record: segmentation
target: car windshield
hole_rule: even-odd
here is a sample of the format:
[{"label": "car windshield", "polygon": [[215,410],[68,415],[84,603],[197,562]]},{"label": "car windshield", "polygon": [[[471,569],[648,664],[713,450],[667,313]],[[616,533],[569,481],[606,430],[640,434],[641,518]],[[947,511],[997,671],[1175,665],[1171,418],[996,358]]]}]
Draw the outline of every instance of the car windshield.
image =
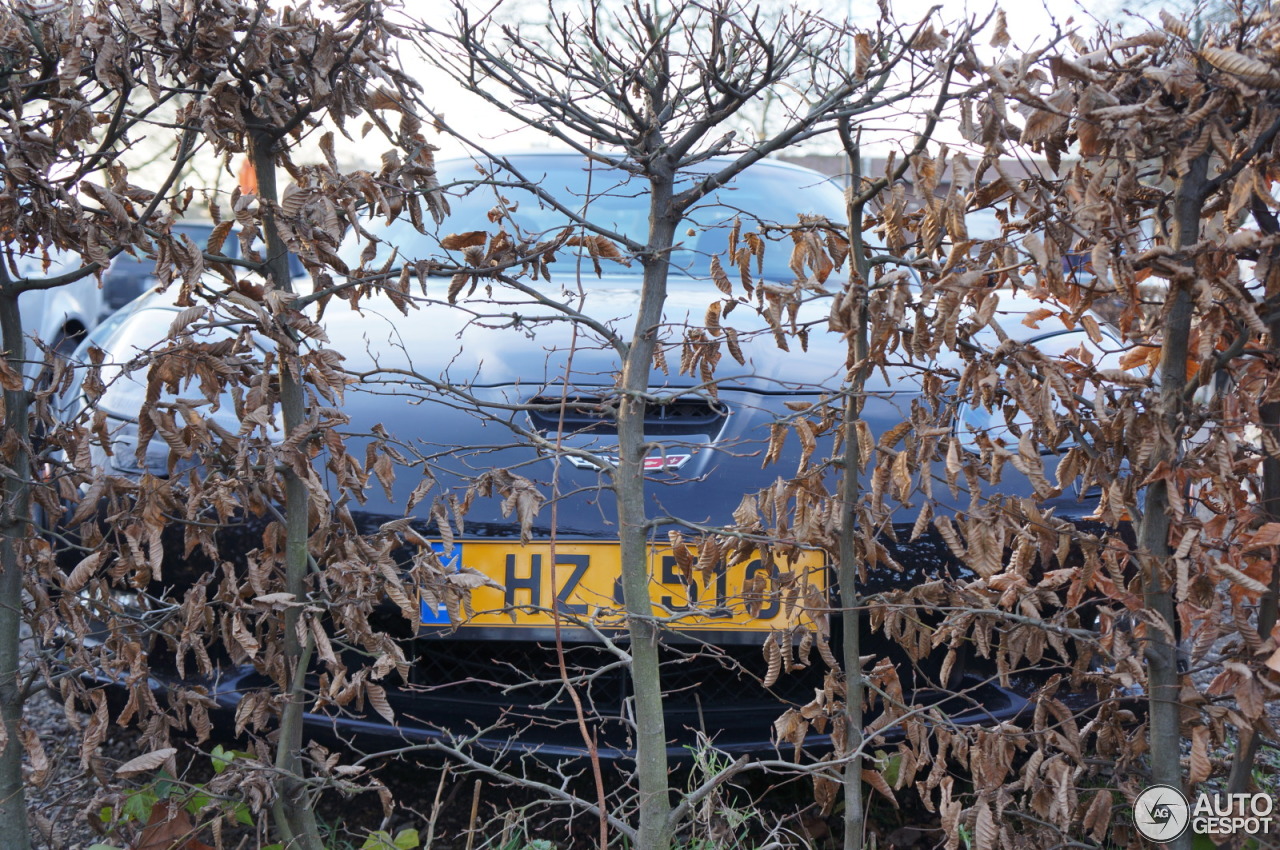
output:
[{"label": "car windshield", "polygon": [[[816,173],[774,162],[763,162],[751,168],[692,208],[677,231],[677,249],[670,254],[673,268],[693,278],[709,277],[711,256],[719,254],[726,267],[727,235],[736,217],[741,219],[743,233],[758,230],[761,224],[795,224],[800,214],[825,216],[835,223],[845,220],[843,193],[837,185]],[[535,240],[549,238],[571,223],[569,215],[525,190],[504,185],[517,181],[513,175],[498,172],[491,182],[475,183],[482,178],[472,161],[453,160],[440,164],[440,183],[461,193],[449,195],[450,215],[427,235],[416,232],[409,220],[375,221],[365,226],[383,241],[373,265],[385,263],[394,247],[401,262],[441,257],[440,239],[449,234],[481,230],[498,231],[487,216],[496,206],[508,209],[522,236]],[[648,195],[642,181],[618,169],[571,155],[543,155],[510,158],[515,168],[565,208],[607,230],[641,241],[645,237],[648,219]],[[591,260],[575,248],[561,248],[549,269],[553,277],[592,273]],[[763,277],[774,280],[792,280],[795,276],[788,266],[791,252],[789,244],[764,252]],[[363,245],[354,237],[344,246],[343,259],[352,267],[358,266]],[[638,266],[608,265],[606,271],[638,274]],[[693,171],[677,187],[677,192],[701,176]],[[703,173],[718,166],[713,161]]]}]

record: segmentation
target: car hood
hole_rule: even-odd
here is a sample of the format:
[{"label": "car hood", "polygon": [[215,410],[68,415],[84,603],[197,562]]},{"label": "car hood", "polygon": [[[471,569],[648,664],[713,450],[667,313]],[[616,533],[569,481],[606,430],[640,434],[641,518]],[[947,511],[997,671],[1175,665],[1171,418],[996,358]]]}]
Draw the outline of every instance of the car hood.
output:
[{"label": "car hood", "polygon": [[[522,296],[496,305],[491,300],[460,298],[456,305],[432,301],[402,316],[383,298],[363,303],[359,310],[344,308],[327,313],[323,322],[333,347],[347,357],[346,367],[356,372],[409,368],[421,375],[472,387],[565,385],[598,387],[614,385],[620,366],[620,355],[608,342],[601,328],[629,339],[634,329],[634,314],[640,298],[641,280],[635,275],[612,275],[583,281],[585,296],[547,294],[591,319],[591,324],[569,320],[554,308],[538,304]],[[799,321],[824,325],[810,334],[807,351],[794,339],[787,342],[797,356],[779,348],[765,321],[748,304],[739,304],[721,323],[737,332],[745,362],[739,365],[729,354],[723,333],[716,338],[724,355],[715,373],[723,385],[769,393],[832,384],[839,380],[845,358],[843,341],[825,331],[826,298],[810,297]],[[668,370],[653,369],[652,388],[686,388],[703,384],[702,376],[679,375],[680,347],[686,328],[704,328],[708,306],[724,298],[711,282],[679,277],[670,279],[659,337],[668,349]]]},{"label": "car hood", "polygon": [[[506,468],[533,481],[544,494],[558,493],[560,531],[585,536],[615,536],[613,497],[600,466],[554,454],[550,445],[611,460],[617,449],[612,431],[558,427],[554,412],[540,424],[524,405],[605,396],[615,383],[620,357],[595,330],[548,318],[548,310],[529,311],[526,303],[503,310],[461,299],[457,306],[436,303],[402,316],[380,300],[357,312],[344,308],[325,317],[331,346],[346,355],[345,368],[366,380],[348,388],[346,406],[355,433],[369,433],[376,423],[413,448],[443,490],[456,493],[489,469]],[[654,512],[706,525],[729,524],[743,494],[757,492],[796,472],[804,449],[794,434],[784,441],[776,463],[764,464],[776,425],[805,403],[818,404],[843,385],[848,343],[827,327],[831,295],[807,295],[796,322],[811,329],[806,347],[792,336],[785,351],[752,306],[741,303],[721,324],[738,328],[744,364],[731,360],[722,341],[715,402],[727,412],[713,427],[670,433],[646,433],[656,465],[659,456],[680,458],[680,467],[651,471],[650,506]],[[706,305],[723,297],[708,281],[672,278],[665,309],[663,334],[669,370],[654,369],[649,386],[656,393],[688,398],[708,396],[702,377],[678,374],[680,343],[687,328],[705,328]],[[875,369],[869,376],[862,416],[876,435],[909,421],[926,373],[960,375],[967,364],[957,353],[931,360]],[[1068,332],[1060,320],[1023,321],[1053,307],[1036,298],[1001,291],[994,315],[1007,339],[1028,343],[1057,335],[1057,348],[1088,341],[1083,331]],[[591,281],[586,308],[595,320],[628,336],[640,286],[637,277],[619,275]],[[515,530],[495,499],[474,501],[467,526],[471,534],[507,536]],[[365,509],[370,515],[393,511],[418,481],[405,479],[394,486],[406,492],[386,504],[373,492]],[[973,340],[996,347],[999,336],[991,329],[976,331]],[[1031,493],[1029,487],[1010,476],[1004,486],[1017,496]],[[813,459],[831,455],[830,441],[820,439]],[[910,524],[918,512],[904,507],[895,520]],[[543,515],[534,533],[550,533]],[[531,433],[545,440],[539,448]]]},{"label": "car hood", "polygon": [[[463,498],[489,470],[506,469],[530,481],[546,499],[557,493],[559,531],[584,537],[615,537],[613,496],[603,467],[587,455],[609,462],[618,450],[607,420],[603,428],[563,427],[554,413],[539,424],[527,405],[606,396],[615,385],[620,359],[598,330],[571,321],[524,296],[508,299],[496,286],[492,297],[429,302],[403,316],[384,295],[362,300],[358,310],[335,298],[321,316],[326,348],[342,353],[348,378],[342,410],[351,420],[342,430],[352,435],[348,450],[357,458],[384,442],[410,462],[387,487],[369,486],[356,513],[371,527],[403,514],[413,502],[424,516],[434,498],[454,496],[470,502],[467,534],[505,537],[520,532],[502,497]],[[645,428],[655,465],[649,499],[653,512],[704,525],[728,525],[743,494],[759,492],[797,470],[804,452],[795,434],[784,440],[775,463],[764,465],[778,423],[792,418],[798,408],[839,390],[846,375],[847,341],[827,328],[831,295],[806,293],[796,324],[810,328],[807,347],[791,336],[785,352],[751,304],[741,304],[720,324],[738,328],[744,364],[730,358],[723,334],[714,401],[700,376],[679,375],[681,342],[688,328],[705,330],[706,306],[723,298],[712,282],[672,277],[661,330],[669,367],[652,371],[651,390],[705,402],[703,425]],[[966,365],[957,354],[878,369],[869,374],[862,416],[876,435],[909,421],[925,373],[960,375]],[[590,281],[584,310],[599,325],[629,337],[640,284],[636,275],[614,275]],[[1031,342],[1057,333],[1061,346],[1086,339],[1082,332],[1066,335],[1062,323],[1048,317],[1035,329],[1037,312],[1055,308],[1037,299],[1001,291],[995,316],[1008,339]],[[146,376],[139,374],[115,383],[108,395],[126,402],[113,411],[137,410]],[[170,310],[145,310],[157,318],[146,323],[158,340],[173,319]],[[994,330],[978,330],[972,338],[994,346],[999,342]],[[550,534],[551,516],[544,509],[533,533]],[[813,459],[831,455],[829,441],[819,440]],[[426,478],[434,483],[426,503],[416,491]],[[1007,479],[1005,488],[1019,496],[1026,489]],[[910,523],[918,512],[903,508],[900,521]],[[680,458],[678,467],[660,462],[662,456]]]},{"label": "car hood", "polygon": [[[374,379],[379,372],[408,372],[453,387],[486,388],[520,386],[531,391],[540,386],[579,388],[614,386],[621,359],[600,330],[523,296],[504,301],[496,289],[494,298],[460,298],[456,305],[433,300],[403,315],[384,297],[363,301],[357,311],[334,301],[322,319],[332,348],[344,354],[348,371]],[[720,359],[714,373],[720,388],[763,393],[811,392],[837,389],[845,377],[848,344],[841,335],[828,330],[832,294],[804,290],[794,324],[783,317],[784,329],[808,328],[805,340],[786,335],[783,347],[753,303],[738,303],[718,324],[734,331],[744,363],[733,359],[725,332],[703,337],[719,347]],[[707,331],[707,307],[726,300],[711,281],[671,276],[659,336],[665,348],[667,368],[656,367],[651,371],[650,388],[684,390],[706,384],[702,373],[680,374],[681,347],[688,329]],[[623,338],[631,337],[641,286],[640,276],[615,274],[582,280],[582,294],[553,292],[546,294]],[[1046,310],[1065,313],[1065,309],[1025,294],[1004,291],[991,295],[1000,301],[992,316],[1008,339],[1027,343],[1067,330],[1058,319],[1044,319],[1044,328],[1026,319]],[[962,355],[945,352],[934,360],[878,370],[867,378],[868,393],[918,392],[924,371],[964,367]],[[993,347],[999,342],[994,331],[985,328],[976,335]]]}]

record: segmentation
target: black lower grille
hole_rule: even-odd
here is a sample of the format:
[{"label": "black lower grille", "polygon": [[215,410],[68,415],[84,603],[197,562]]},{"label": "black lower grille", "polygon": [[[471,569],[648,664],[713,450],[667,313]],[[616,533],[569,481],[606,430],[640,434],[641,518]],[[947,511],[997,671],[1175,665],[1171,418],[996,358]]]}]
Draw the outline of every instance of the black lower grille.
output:
[{"label": "black lower grille", "polygon": [[[515,641],[441,641],[420,643],[413,676],[414,686],[452,698],[467,697],[481,703],[535,706],[551,701],[550,710],[562,701],[562,682],[555,646]],[[821,662],[815,667],[782,676],[779,682],[767,690],[760,682],[766,667],[758,646],[747,646],[722,649],[697,648],[663,649],[662,676],[668,710],[701,712],[738,711],[747,706],[779,708],[809,701],[822,678]],[[631,692],[626,668],[616,664],[617,658],[599,646],[577,644],[565,646],[565,672],[579,682],[599,712],[615,715]]]},{"label": "black lower grille", "polygon": [[[528,415],[534,428],[547,433],[586,433],[600,435],[616,434],[615,414],[617,399],[574,395],[563,399],[552,394],[530,398]],[[645,412],[645,434],[649,437],[705,436],[712,438],[718,435],[729,411],[721,402],[697,396],[680,396],[665,400],[648,402]]]}]

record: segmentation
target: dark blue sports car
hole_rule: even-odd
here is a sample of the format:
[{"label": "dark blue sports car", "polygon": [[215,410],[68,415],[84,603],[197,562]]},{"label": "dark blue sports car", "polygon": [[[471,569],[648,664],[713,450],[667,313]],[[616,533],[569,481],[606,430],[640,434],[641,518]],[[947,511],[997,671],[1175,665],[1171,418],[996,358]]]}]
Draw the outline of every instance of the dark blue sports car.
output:
[{"label": "dark blue sports car", "polygon": [[[648,197],[624,171],[571,154],[528,154],[478,172],[470,160],[440,165],[451,213],[431,236],[403,221],[364,221],[377,251],[356,244],[337,253],[348,270],[379,271],[389,284],[352,305],[340,295],[309,307],[305,345],[344,357],[309,361],[342,377],[340,399],[312,398],[313,414],[332,424],[315,442],[315,470],[334,498],[332,515],[314,525],[313,552],[333,551],[333,538],[393,533],[401,544],[369,555],[390,559],[402,594],[373,613],[404,655],[386,695],[395,718],[317,697],[315,727],[418,742],[472,735],[480,744],[555,755],[583,753],[584,745],[558,659],[596,719],[603,756],[630,750],[629,681],[624,663],[617,515],[608,472],[615,456],[618,356],[608,337],[627,328],[639,299],[640,265],[613,241],[571,226],[578,216],[617,236],[644,236]],[[845,220],[843,191],[814,171],[766,160],[719,189],[690,213],[673,251],[660,361],[654,363],[645,415],[654,612],[667,620],[665,677],[671,753],[681,756],[702,732],[726,751],[768,750],[773,718],[810,701],[828,669],[819,656],[836,641],[829,562],[820,544],[831,517],[806,516],[800,529],[782,505],[801,466],[815,504],[835,492],[834,441],[822,419],[847,372],[847,342],[827,328],[836,278],[824,287],[795,265],[789,231],[798,221]],[[864,482],[883,524],[864,595],[967,573],[935,525],[919,520],[924,502],[941,522],[972,507],[975,487],[1030,502],[1059,519],[1084,520],[1098,510],[1098,496],[1052,485],[1055,465],[1072,447],[1069,435],[1057,439],[1058,453],[1028,456],[1024,415],[955,394],[966,364],[963,352],[918,363],[904,344],[901,354],[870,375],[862,415],[873,441],[925,461],[917,473]],[[100,350],[105,388],[93,401],[79,382],[62,396],[63,418],[98,415],[110,440],[98,457],[109,473],[139,481],[237,475],[224,453],[167,440],[137,420],[149,394],[158,392],[140,357],[163,341],[181,313],[166,293],[151,293],[125,307],[94,331],[80,351]],[[218,522],[216,558],[178,523],[166,533],[163,566],[148,592],[181,603],[191,587],[215,587],[220,571],[250,574],[276,520],[268,509],[219,515],[212,506],[187,515]],[[894,660],[917,700],[941,700],[945,687],[966,692],[942,704],[960,722],[985,723],[1014,717],[1026,703],[990,678],[991,663],[972,655],[946,665],[868,635],[866,645]],[[152,688],[201,684],[219,707],[234,712],[242,695],[267,679],[232,651],[199,677],[173,628],[159,629],[151,647]],[[985,309],[1013,344],[1046,356],[1108,357],[1096,331],[1035,329],[1045,303],[1002,291]],[[239,390],[201,401],[192,385],[163,388],[179,432],[187,415],[214,421],[226,434],[279,441],[278,414],[253,410]],[[249,331],[253,306],[231,301],[201,338],[234,342],[246,356],[271,356],[271,347]],[[956,475],[947,436],[964,452],[1022,455],[997,486]],[[422,292],[402,286],[401,267],[428,274],[451,262],[508,267],[508,278],[436,278]],[[776,677],[760,647],[768,640],[816,647],[808,664]],[[906,269],[882,279],[903,305],[922,299],[920,282]],[[741,275],[729,240],[750,248],[748,275]],[[913,435],[924,409],[946,428]],[[341,563],[318,563],[317,593]],[[771,319],[767,286],[787,297]],[[338,435],[346,438],[342,464],[332,462]],[[947,403],[925,396],[930,380]]]}]

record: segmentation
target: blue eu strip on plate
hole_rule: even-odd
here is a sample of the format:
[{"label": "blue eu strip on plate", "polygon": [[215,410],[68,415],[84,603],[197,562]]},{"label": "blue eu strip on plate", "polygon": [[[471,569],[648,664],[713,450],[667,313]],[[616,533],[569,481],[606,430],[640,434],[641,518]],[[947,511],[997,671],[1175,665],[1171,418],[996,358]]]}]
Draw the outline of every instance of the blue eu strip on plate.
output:
[{"label": "blue eu strip on plate", "polygon": [[[450,622],[446,606],[441,603],[432,604],[424,597],[420,597],[420,613],[421,623],[425,625],[438,625],[449,626]],[[462,548],[461,544],[455,544],[451,554],[446,555],[443,542],[431,542],[431,548],[439,557],[446,568],[456,571],[461,570],[461,556]]]}]

